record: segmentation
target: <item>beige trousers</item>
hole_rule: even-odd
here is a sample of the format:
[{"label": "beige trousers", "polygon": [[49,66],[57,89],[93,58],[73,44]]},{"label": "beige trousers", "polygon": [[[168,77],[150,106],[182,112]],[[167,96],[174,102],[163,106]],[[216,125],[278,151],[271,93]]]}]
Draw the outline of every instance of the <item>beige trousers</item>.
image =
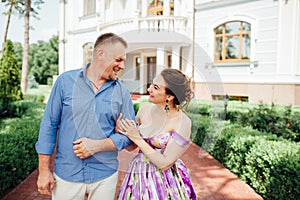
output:
[{"label": "beige trousers", "polygon": [[118,171],[111,176],[105,179],[96,182],[90,183],[85,183],[69,182],[64,180],[60,178],[55,174],[54,173],[55,183],[54,189],[52,195],[52,200],[100,200],[98,199],[105,200],[113,200],[115,195],[117,180],[118,182]]}]

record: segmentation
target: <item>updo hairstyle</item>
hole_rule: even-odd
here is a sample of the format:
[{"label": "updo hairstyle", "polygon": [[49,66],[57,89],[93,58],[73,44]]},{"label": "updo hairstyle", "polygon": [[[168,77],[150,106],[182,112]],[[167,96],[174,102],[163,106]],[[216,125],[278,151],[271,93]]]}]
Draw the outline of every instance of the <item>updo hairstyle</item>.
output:
[{"label": "updo hairstyle", "polygon": [[194,92],[192,91],[191,84],[191,80],[183,73],[179,70],[175,69],[171,69],[167,68],[169,69],[164,69],[161,73],[161,75],[165,81],[167,85],[166,88],[166,94],[174,96],[174,104],[180,108],[184,108],[188,106],[189,103],[194,96]]}]

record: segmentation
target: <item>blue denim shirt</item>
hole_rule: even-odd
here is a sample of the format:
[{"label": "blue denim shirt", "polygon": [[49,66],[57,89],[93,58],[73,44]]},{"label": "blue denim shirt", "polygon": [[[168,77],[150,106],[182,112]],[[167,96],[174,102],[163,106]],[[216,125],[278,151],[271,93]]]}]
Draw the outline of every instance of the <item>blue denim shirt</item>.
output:
[{"label": "blue denim shirt", "polygon": [[84,137],[95,139],[111,138],[115,145],[118,151],[133,143],[126,136],[114,132],[115,124],[120,112],[126,118],[135,120],[135,115],[132,102],[129,91],[125,87],[118,79],[106,82],[95,95],[91,84],[86,76],[86,68],[65,72],[59,76],[53,87],[41,122],[39,136],[36,146],[36,150],[38,154],[53,154],[56,143],[57,136],[57,146],[54,167],[54,172],[61,178],[67,181],[89,183],[104,179],[116,172],[118,168],[117,151],[98,152],[91,157],[85,159],[81,159],[76,156],[73,151],[73,142],[79,138]]}]

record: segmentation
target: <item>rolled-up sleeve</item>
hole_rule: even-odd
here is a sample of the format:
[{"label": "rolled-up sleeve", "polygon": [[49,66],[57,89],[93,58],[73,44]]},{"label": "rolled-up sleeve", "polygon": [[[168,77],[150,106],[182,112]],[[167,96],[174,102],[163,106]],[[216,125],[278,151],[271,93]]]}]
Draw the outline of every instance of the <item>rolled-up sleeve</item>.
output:
[{"label": "rolled-up sleeve", "polygon": [[117,133],[113,134],[110,137],[114,143],[117,149],[118,150],[120,151],[121,150],[128,146],[131,146],[129,145],[133,144],[129,138],[121,134]]}]

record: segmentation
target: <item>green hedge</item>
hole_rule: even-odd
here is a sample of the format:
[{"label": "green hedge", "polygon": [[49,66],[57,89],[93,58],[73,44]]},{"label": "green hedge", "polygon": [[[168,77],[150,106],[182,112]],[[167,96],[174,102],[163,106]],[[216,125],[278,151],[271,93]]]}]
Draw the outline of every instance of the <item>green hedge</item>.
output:
[{"label": "green hedge", "polygon": [[230,120],[222,122],[219,116],[212,113],[212,105],[205,103],[197,109],[197,104],[193,104],[191,112],[188,114],[192,122],[192,141],[207,151],[225,166],[252,187],[266,200],[297,199],[300,195],[300,147],[299,142],[291,141],[298,137],[299,121],[299,112],[292,111],[291,107],[279,107],[263,105],[245,107],[246,109],[231,109],[227,115]]},{"label": "green hedge", "polygon": [[260,132],[249,127],[243,127],[238,125],[226,124],[213,149],[210,153],[234,173],[251,186],[265,199],[275,200],[288,199],[296,199],[297,196],[300,196],[300,170],[300,147],[299,143],[289,141],[271,134]]},{"label": "green hedge", "polygon": [[263,138],[257,141],[246,155],[245,160],[246,164],[246,168],[244,170],[244,179],[249,180],[252,187],[266,199],[272,200],[277,199],[282,199],[289,200],[298,199],[300,195],[300,148],[298,143],[296,143],[285,141],[270,141]]},{"label": "green hedge", "polygon": [[31,172],[37,168],[37,158],[35,148],[35,144],[37,140],[38,136],[40,122],[45,105],[41,103],[35,102],[23,101],[14,103],[19,110],[14,112],[22,113],[22,117],[18,118],[8,118],[0,120],[0,172],[1,170],[0,177],[1,182],[0,189],[0,197],[6,194],[6,192],[14,188],[26,178]]}]

